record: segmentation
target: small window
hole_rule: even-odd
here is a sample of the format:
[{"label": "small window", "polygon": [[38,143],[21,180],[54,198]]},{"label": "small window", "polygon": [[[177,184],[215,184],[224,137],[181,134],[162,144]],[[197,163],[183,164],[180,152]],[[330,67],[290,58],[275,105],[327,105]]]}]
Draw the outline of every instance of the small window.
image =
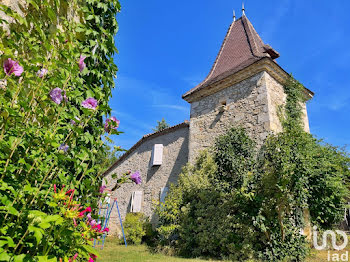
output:
[{"label": "small window", "polygon": [[134,213],[139,212],[141,212],[142,200],[142,191],[135,191],[132,193],[131,200],[131,207],[130,211]]},{"label": "small window", "polygon": [[162,187],[160,193],[160,202],[163,203],[164,203],[165,199],[165,198],[167,195],[169,189],[167,188],[169,187]]},{"label": "small window", "polygon": [[155,144],[153,147],[151,159],[151,165],[154,166],[158,166],[162,165],[163,149],[163,144]]}]

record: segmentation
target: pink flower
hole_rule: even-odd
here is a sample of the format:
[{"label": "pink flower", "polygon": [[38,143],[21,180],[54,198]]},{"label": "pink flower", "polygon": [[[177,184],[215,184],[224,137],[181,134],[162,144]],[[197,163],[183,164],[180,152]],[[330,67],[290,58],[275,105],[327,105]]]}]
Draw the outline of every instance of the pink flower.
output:
[{"label": "pink flower", "polygon": [[97,104],[98,104],[96,99],[91,97],[89,97],[89,98],[82,102],[81,105],[86,108],[95,110],[97,106]]},{"label": "pink flower", "polygon": [[94,260],[90,257],[88,261],[89,262],[94,262]]},{"label": "pink flower", "polygon": [[94,229],[99,232],[101,231],[101,225],[99,224],[94,224],[96,225],[92,225],[92,229]]},{"label": "pink flower", "polygon": [[[61,103],[64,98],[67,103],[67,101],[66,92],[59,88],[53,88],[55,89],[51,90],[49,96],[50,94],[51,99],[54,103],[59,104]],[[62,94],[63,91],[63,96]]]},{"label": "pink flower", "polygon": [[67,195],[73,193],[74,191],[74,189],[69,189],[65,194]]},{"label": "pink flower", "polygon": [[104,185],[100,187],[99,192],[102,194],[107,187],[107,186]]},{"label": "pink flower", "polygon": [[24,71],[22,66],[20,66],[18,61],[15,61],[10,58],[9,58],[5,60],[3,64],[4,71],[6,74],[7,75],[11,75],[12,73],[16,76],[20,76],[23,72]]},{"label": "pink flower", "polygon": [[130,178],[135,184],[140,184],[142,180],[141,181],[141,176],[139,172],[140,171],[137,171],[131,175]]},{"label": "pink flower", "polygon": [[56,188],[57,188],[55,183],[54,186],[54,191],[56,194]]},{"label": "pink flower", "polygon": [[80,72],[82,72],[86,66],[86,63],[85,65],[84,61],[86,57],[82,55],[81,54],[79,61],[79,66]]},{"label": "pink flower", "polygon": [[105,228],[102,232],[109,232],[109,228]]},{"label": "pink flower", "polygon": [[82,102],[82,106],[85,108],[91,109],[95,110],[98,104],[97,100],[93,98],[89,97],[91,98],[89,98]]},{"label": "pink flower", "polygon": [[96,225],[97,224],[96,220],[91,220],[90,224],[92,227]]},{"label": "pink flower", "polygon": [[47,75],[48,71],[47,69],[43,68],[39,70],[36,75],[40,78],[42,78]]},{"label": "pink flower", "polygon": [[104,125],[104,129],[108,134],[111,130],[112,129],[117,130],[118,126],[119,128],[120,121],[115,118],[117,117],[111,117],[107,119],[106,120]]},{"label": "pink flower", "polygon": [[84,210],[80,212],[79,217],[85,216],[83,215],[87,212],[91,212],[91,207],[89,207]]}]

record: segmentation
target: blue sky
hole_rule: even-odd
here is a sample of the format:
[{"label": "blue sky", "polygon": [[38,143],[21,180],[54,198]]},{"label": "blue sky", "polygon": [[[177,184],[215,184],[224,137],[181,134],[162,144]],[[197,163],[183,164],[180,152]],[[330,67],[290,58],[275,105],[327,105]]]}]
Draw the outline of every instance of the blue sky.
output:
[{"label": "blue sky", "polygon": [[[116,43],[119,53],[114,59],[119,68],[116,84],[110,104],[116,117],[121,120],[120,129],[124,134],[113,137],[114,142],[127,150],[144,135],[151,132],[157,121],[163,118],[171,125],[178,124],[189,118],[189,104],[181,98],[182,94],[192,88],[206,77],[215,59],[228,28],[232,21],[232,10],[235,9],[237,18],[241,17],[241,1],[225,0],[210,1],[206,0],[182,0],[172,1],[150,0],[135,0],[131,1],[121,0],[122,10],[117,17],[120,29],[116,37]],[[246,14],[265,43],[269,44],[280,53],[279,64],[308,88],[317,93],[308,106],[311,132],[319,138],[324,138],[326,142],[339,146],[350,144],[350,23],[350,1],[344,0],[331,1],[321,0],[306,1],[300,0],[271,0],[267,1],[245,0]]]}]

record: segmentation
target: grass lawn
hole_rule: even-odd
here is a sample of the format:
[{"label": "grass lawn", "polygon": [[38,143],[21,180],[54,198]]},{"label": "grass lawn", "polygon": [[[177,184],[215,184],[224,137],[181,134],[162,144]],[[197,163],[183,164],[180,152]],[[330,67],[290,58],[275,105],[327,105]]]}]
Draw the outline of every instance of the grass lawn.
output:
[{"label": "grass lawn", "polygon": [[[106,242],[105,246],[103,250],[98,250],[100,254],[100,259],[99,257],[98,262],[151,262],[155,261],[178,262],[188,262],[211,261],[215,260],[193,259],[188,259],[170,256],[159,254],[153,254],[149,251],[145,245],[135,246],[129,245],[131,246],[126,247],[123,245],[119,245],[117,239],[109,238]],[[320,251],[312,250],[310,257],[307,258],[306,262],[324,262],[328,261],[328,251]],[[339,252],[337,253],[341,254],[345,252],[345,251]],[[331,253],[335,253],[334,251]]]},{"label": "grass lawn", "polygon": [[153,254],[149,251],[145,245],[135,246],[129,245],[127,248],[123,245],[119,245],[117,239],[109,238],[106,242],[103,250],[97,249],[100,254],[100,259],[99,257],[98,262],[151,262],[155,261],[178,262],[187,262],[210,261],[215,261],[213,260],[189,259],[163,255],[161,254]]}]

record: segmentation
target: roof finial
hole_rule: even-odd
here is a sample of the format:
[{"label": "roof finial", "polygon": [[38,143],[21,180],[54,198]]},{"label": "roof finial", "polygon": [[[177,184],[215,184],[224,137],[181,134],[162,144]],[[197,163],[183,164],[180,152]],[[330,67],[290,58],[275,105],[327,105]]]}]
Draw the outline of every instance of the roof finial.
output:
[{"label": "roof finial", "polygon": [[235,9],[234,11],[233,9],[233,21],[236,21]]},{"label": "roof finial", "polygon": [[245,16],[245,11],[244,2],[242,2],[242,16]]}]

